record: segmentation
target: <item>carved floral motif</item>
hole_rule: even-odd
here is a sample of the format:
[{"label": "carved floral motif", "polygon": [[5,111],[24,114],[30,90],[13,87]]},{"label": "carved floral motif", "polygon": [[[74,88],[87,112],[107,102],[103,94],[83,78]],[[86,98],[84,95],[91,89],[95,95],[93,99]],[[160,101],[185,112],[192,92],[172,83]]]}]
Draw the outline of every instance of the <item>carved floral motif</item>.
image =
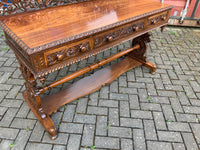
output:
[{"label": "carved floral motif", "polygon": [[89,49],[89,42],[84,42],[86,43],[82,43],[78,45],[73,46],[73,47],[62,49],[61,50],[54,53],[52,53],[47,56],[47,64],[50,66],[57,63],[58,62],[62,60],[68,59],[78,55],[82,53],[81,50],[81,49],[83,46],[87,49],[84,51],[89,51],[90,47]]},{"label": "carved floral motif", "polygon": [[128,36],[134,33],[135,31],[135,27],[138,27],[139,30],[144,28],[144,22],[137,22],[139,23],[135,23],[118,29],[113,32],[102,35],[95,38],[94,45],[95,48],[102,46],[108,43],[109,39],[108,41],[108,38],[112,37],[112,41],[122,38],[126,36]]},{"label": "carved floral motif", "polygon": [[32,10],[36,10],[49,7],[62,5],[70,3],[74,3],[83,1],[85,0],[1,0],[0,5],[0,13],[1,15],[16,14],[14,13],[24,12]]}]

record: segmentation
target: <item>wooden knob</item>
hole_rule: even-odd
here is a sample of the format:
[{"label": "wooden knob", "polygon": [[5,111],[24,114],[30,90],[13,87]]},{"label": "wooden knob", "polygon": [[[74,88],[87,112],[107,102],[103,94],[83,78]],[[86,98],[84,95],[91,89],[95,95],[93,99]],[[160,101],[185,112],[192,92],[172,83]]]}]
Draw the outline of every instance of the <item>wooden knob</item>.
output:
[{"label": "wooden knob", "polygon": [[64,55],[62,54],[57,54],[57,58],[58,60],[62,60],[64,57]]},{"label": "wooden knob", "polygon": [[84,46],[81,47],[81,52],[84,52],[88,49]]},{"label": "wooden knob", "polygon": [[155,19],[151,21],[152,24],[156,24],[156,20]]},{"label": "wooden knob", "polygon": [[166,16],[162,16],[161,18],[162,20],[166,20]]},{"label": "wooden knob", "polygon": [[139,29],[139,27],[137,26],[133,26],[133,30],[136,31],[140,30]]},{"label": "wooden knob", "polygon": [[112,36],[108,36],[110,37],[107,37],[107,39],[109,42],[113,41],[113,37]]}]

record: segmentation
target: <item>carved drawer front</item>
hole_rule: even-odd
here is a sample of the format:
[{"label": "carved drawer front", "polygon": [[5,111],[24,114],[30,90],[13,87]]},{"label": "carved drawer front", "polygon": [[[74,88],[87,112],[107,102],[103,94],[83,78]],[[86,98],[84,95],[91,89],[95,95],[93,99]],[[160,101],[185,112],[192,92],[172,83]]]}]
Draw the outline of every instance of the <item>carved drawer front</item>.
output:
[{"label": "carved drawer front", "polygon": [[44,55],[45,55],[45,61],[47,66],[50,66],[61,62],[74,57],[79,56],[90,50],[91,50],[90,42],[89,39],[85,39],[85,40],[80,41],[72,44],[61,47],[57,49],[51,51],[47,51]]},{"label": "carved drawer front", "polygon": [[122,38],[136,33],[144,28],[144,22],[145,22],[143,18],[142,20],[136,21],[132,23],[130,23],[126,25],[119,27],[110,31],[105,32],[97,35],[93,37],[94,43],[94,48],[97,48],[111,43],[117,40]]},{"label": "carved drawer front", "polygon": [[152,16],[148,18],[148,24],[149,26],[159,24],[167,21],[168,19],[168,11],[166,11],[161,13],[160,13],[156,15]]}]

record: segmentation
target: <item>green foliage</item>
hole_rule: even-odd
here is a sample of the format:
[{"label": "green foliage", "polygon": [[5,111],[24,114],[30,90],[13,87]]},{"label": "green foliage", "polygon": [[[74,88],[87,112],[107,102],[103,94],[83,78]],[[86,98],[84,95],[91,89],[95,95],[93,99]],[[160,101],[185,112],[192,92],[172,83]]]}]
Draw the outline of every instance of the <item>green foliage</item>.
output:
[{"label": "green foliage", "polygon": [[96,146],[93,145],[91,148],[91,150],[94,150]]},{"label": "green foliage", "polygon": [[15,141],[14,143],[9,145],[11,148],[17,143]]}]

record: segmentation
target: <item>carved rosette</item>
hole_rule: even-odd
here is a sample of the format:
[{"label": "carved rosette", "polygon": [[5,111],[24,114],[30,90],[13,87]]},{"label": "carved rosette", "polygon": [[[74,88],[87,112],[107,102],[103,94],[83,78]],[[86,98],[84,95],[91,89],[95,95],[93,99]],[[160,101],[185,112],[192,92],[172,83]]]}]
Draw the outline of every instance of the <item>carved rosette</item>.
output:
[{"label": "carved rosette", "polygon": [[82,43],[78,45],[75,45],[75,46],[63,49],[54,53],[49,54],[47,57],[47,64],[50,66],[55,64],[61,61],[72,58],[76,56],[77,56],[82,53],[90,50],[89,42],[85,42],[87,43]]},{"label": "carved rosette", "polygon": [[109,42],[112,42],[108,39],[111,38],[112,38],[112,41],[114,41],[121,38],[128,36],[138,31],[139,30],[144,28],[144,21],[140,22],[132,24],[131,24],[122,28],[120,28],[116,30],[113,32],[104,34],[95,38],[94,45],[95,48],[97,48],[101,46],[103,46]]},{"label": "carved rosette", "polygon": [[153,25],[159,22],[164,21],[167,19],[167,13],[164,13],[164,14],[154,17],[148,20],[148,25]]}]

